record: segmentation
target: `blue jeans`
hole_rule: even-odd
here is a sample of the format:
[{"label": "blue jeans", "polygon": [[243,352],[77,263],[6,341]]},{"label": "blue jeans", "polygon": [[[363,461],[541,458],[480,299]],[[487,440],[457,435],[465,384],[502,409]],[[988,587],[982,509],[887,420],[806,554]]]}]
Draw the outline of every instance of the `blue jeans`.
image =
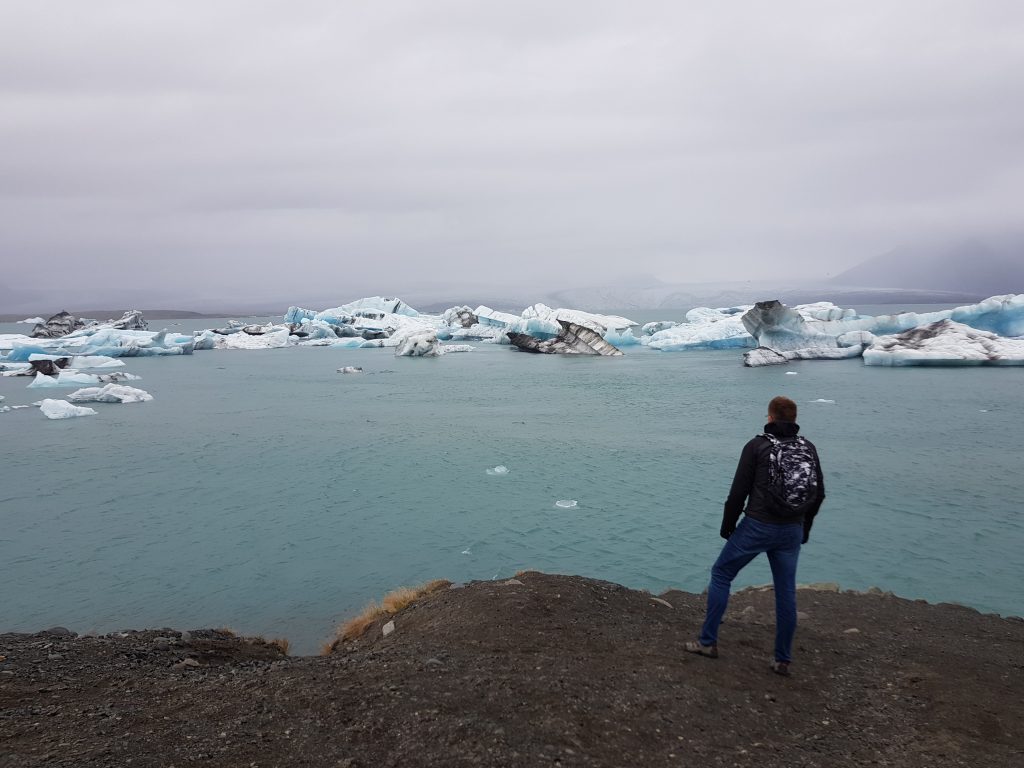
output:
[{"label": "blue jeans", "polygon": [[705,646],[717,644],[719,627],[728,603],[731,583],[741,569],[762,552],[767,553],[773,577],[776,614],[776,636],[774,656],[777,661],[791,662],[792,643],[797,624],[796,595],[796,570],[804,529],[801,523],[779,525],[764,523],[745,516],[727,541],[713,567],[708,593],[706,618],[700,634],[700,643]]}]

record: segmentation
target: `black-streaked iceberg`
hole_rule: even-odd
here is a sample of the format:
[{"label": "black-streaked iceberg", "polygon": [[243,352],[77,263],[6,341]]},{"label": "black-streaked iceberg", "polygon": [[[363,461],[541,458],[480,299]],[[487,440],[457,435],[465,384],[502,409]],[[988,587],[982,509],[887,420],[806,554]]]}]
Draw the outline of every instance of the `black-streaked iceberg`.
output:
[{"label": "black-streaked iceberg", "polygon": [[877,337],[863,353],[865,365],[898,367],[909,366],[1024,366],[1024,338],[1007,338],[948,319],[945,319],[896,334]]}]

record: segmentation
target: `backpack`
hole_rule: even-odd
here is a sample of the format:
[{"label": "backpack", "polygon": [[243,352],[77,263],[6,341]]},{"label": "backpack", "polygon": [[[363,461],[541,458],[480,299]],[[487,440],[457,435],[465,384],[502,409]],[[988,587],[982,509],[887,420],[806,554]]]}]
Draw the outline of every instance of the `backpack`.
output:
[{"label": "backpack", "polygon": [[766,433],[762,435],[769,441],[768,467],[769,471],[769,494],[774,503],[774,513],[782,517],[796,517],[804,514],[816,500],[818,484],[817,467],[817,459],[813,448],[803,437],[781,440],[772,435]]}]

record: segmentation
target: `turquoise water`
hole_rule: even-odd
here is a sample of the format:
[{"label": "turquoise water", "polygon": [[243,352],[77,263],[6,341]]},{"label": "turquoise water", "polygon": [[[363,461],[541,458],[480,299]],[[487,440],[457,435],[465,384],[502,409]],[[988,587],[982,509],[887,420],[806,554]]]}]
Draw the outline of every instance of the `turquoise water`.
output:
[{"label": "turquoise water", "polygon": [[[742,443],[760,430],[769,397],[785,393],[799,402],[802,428],[820,447],[829,494],[800,562],[800,581],[837,581],[845,588],[883,587],[905,596],[966,603],[985,611],[1024,614],[1019,426],[1024,422],[1021,369],[892,369],[864,367],[859,361],[812,362],[746,370],[737,351],[661,353],[634,346],[621,359],[527,355],[499,345],[477,344],[474,352],[433,359],[393,358],[391,351],[297,348],[261,351],[206,351],[187,357],[125,360],[155,401],[130,405],[95,405],[97,417],[50,422],[34,409],[0,414],[5,450],[0,488],[0,631],[29,631],[60,623],[80,632],[147,627],[229,626],[240,632],[290,637],[297,653],[312,652],[338,622],[392,588],[441,577],[459,581],[508,577],[523,568],[582,574],[658,591],[672,586],[700,592],[718,548],[721,509]],[[8,405],[28,403],[50,393],[25,389],[26,379],[4,378],[0,387]],[[769,582],[768,564],[761,558],[745,570],[737,584]],[[342,365],[363,366],[362,376],[335,373]],[[507,476],[487,476],[487,467],[508,466]],[[555,508],[558,499],[577,499],[573,509]]]}]

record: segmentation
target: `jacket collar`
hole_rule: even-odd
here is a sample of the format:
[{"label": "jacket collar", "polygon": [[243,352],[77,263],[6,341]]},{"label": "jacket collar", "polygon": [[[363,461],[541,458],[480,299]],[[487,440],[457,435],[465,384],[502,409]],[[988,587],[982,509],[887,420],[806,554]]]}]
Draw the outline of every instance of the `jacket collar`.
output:
[{"label": "jacket collar", "polygon": [[799,425],[794,422],[788,422],[776,421],[767,423],[764,428],[764,432],[772,435],[778,438],[787,438],[796,436],[799,432]]}]

